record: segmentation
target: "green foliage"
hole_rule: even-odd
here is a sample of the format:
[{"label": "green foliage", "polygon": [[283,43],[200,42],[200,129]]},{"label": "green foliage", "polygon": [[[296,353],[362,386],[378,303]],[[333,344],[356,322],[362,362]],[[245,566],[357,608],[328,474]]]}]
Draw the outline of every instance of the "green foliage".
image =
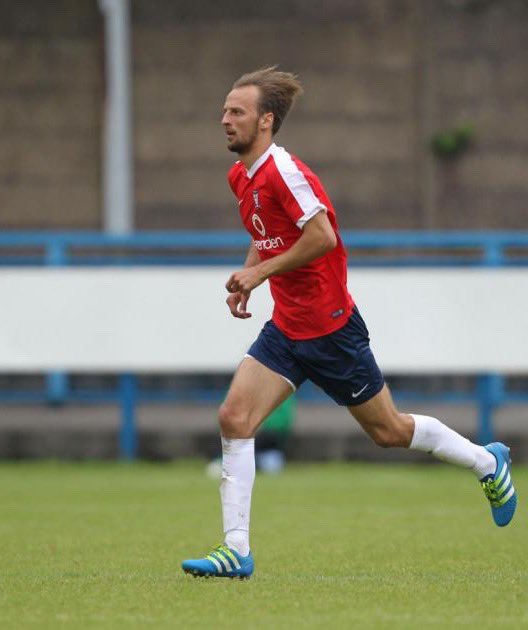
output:
[{"label": "green foliage", "polygon": [[442,158],[454,158],[466,151],[474,137],[474,131],[473,127],[467,125],[436,133],[431,140],[431,147],[436,156]]},{"label": "green foliage", "polygon": [[262,427],[269,431],[274,431],[281,434],[288,435],[291,430],[295,420],[296,406],[296,401],[295,396],[290,396],[269,415]]},{"label": "green foliage", "polygon": [[[290,466],[283,475],[258,477],[254,495],[252,545],[258,571],[250,581],[200,580],[182,574],[178,565],[183,558],[200,555],[222,539],[217,483],[205,477],[203,462],[166,465],[72,464],[0,464],[2,517],[0,521],[0,625],[3,629],[42,628],[297,628],[479,628],[521,628],[528,623],[527,559],[525,551],[528,530],[522,502],[515,522],[503,530],[494,526],[482,492],[472,474],[445,466],[352,465],[342,464]],[[517,467],[515,479],[521,497],[528,495],[528,469]]]}]

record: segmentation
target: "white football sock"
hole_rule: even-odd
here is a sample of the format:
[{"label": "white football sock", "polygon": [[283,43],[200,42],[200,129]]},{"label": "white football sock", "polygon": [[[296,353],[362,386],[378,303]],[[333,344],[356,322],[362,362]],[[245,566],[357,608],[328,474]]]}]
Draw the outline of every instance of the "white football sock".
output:
[{"label": "white football sock", "polygon": [[476,475],[480,479],[487,475],[495,472],[497,464],[495,457],[482,446],[474,444],[433,417],[411,414],[415,422],[414,434],[409,448],[426,452],[432,454],[439,459],[472,470]]},{"label": "white football sock", "polygon": [[252,489],[255,477],[255,470],[254,439],[222,438],[223,459],[222,464],[222,476],[220,490],[223,515],[223,522],[226,544],[243,556],[247,556],[249,552],[249,532],[250,510]]}]

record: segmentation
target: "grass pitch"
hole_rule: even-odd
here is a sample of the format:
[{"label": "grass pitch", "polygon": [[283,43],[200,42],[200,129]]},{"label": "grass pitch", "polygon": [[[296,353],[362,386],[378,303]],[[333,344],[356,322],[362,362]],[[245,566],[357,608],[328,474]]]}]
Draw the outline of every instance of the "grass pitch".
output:
[{"label": "grass pitch", "polygon": [[206,478],[202,462],[165,465],[18,463],[0,465],[0,628],[298,628],[498,628],[520,628],[528,625],[528,530],[523,498],[528,496],[528,469],[517,466],[514,477],[521,501],[513,524],[502,530],[493,525],[486,501],[472,475],[447,466],[353,465],[294,465],[277,477],[258,477],[254,494],[252,540],[257,572],[251,580],[202,580],[183,575],[178,565],[183,558],[199,556],[222,539],[217,482]]}]

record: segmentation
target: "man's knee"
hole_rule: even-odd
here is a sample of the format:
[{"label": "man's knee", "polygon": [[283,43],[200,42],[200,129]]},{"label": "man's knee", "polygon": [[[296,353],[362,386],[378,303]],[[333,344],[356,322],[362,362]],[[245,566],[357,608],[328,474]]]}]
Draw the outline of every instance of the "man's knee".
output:
[{"label": "man's knee", "polygon": [[252,432],[249,420],[249,416],[234,405],[227,402],[225,402],[220,406],[218,418],[222,434],[226,437],[243,438],[252,437]]},{"label": "man's knee", "polygon": [[375,443],[382,448],[401,447],[408,447],[412,439],[413,427],[411,422],[407,415],[398,413],[391,423],[374,427],[370,434]]}]

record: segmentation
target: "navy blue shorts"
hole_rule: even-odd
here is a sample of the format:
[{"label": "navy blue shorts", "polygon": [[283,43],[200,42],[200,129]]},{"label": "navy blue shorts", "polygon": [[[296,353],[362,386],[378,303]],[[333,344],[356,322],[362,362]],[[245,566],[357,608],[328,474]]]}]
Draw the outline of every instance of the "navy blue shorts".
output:
[{"label": "navy blue shorts", "polygon": [[361,404],[372,398],[382,389],[384,382],[383,376],[376,362],[369,345],[369,332],[358,310],[355,307],[348,321],[342,328],[330,334],[309,340],[293,340],[284,335],[271,320],[267,322],[256,340],[246,353],[287,380],[297,389],[307,378],[325,391],[338,405],[352,406]]}]

